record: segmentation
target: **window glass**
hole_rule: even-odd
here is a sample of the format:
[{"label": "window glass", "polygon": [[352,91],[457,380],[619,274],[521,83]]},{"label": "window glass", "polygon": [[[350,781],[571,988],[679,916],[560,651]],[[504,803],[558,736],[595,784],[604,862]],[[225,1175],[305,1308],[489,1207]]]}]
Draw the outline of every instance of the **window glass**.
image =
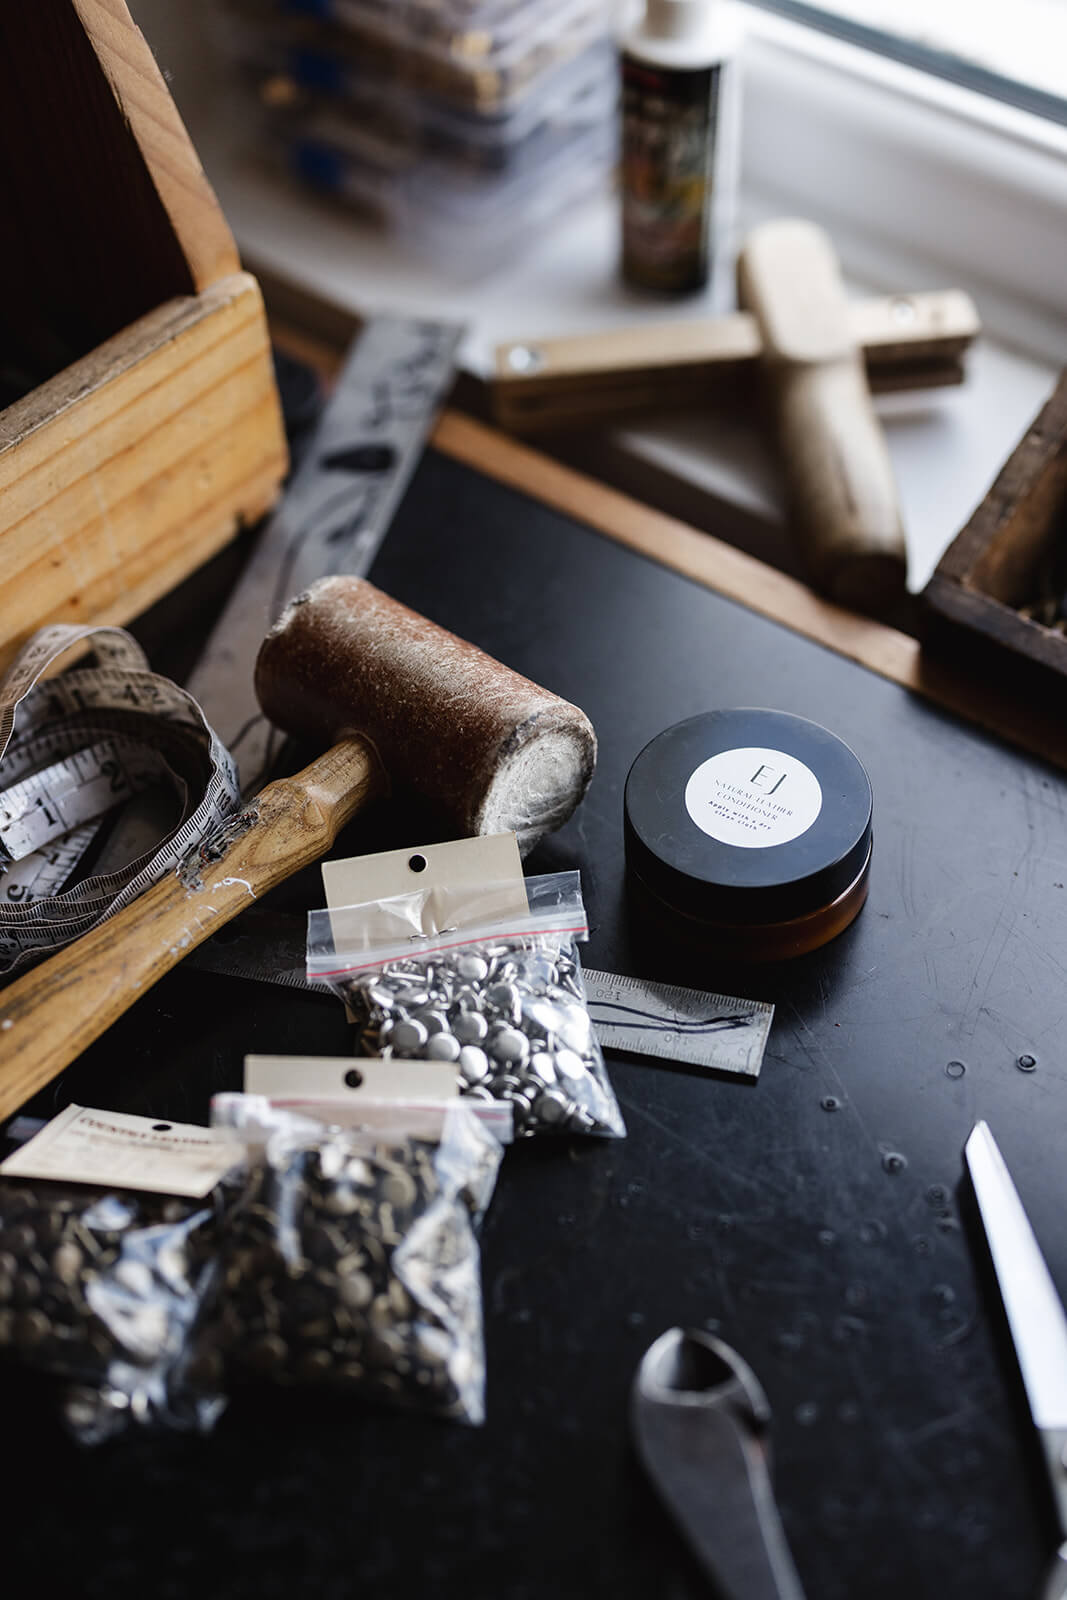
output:
[{"label": "window glass", "polygon": [[749,0],[753,4],[801,21],[1063,123],[1067,123],[1067,0],[829,0],[824,4],[810,4],[797,0]]}]

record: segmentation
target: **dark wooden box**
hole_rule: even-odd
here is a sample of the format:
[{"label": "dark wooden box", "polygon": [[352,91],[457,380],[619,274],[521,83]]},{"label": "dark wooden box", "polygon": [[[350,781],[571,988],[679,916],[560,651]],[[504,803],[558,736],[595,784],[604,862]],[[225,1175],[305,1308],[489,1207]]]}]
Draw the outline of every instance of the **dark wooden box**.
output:
[{"label": "dark wooden box", "polygon": [[950,645],[1005,664],[1029,664],[1029,675],[1067,677],[1067,370],[1052,395],[1002,469],[983,501],[944,555],[923,594],[926,642],[934,649]]}]

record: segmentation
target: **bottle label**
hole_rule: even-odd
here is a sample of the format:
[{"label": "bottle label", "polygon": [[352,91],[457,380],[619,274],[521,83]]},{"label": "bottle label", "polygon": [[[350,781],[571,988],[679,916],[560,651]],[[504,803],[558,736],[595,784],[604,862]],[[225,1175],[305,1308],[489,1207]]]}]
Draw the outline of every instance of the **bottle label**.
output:
[{"label": "bottle label", "polygon": [[685,788],[685,806],[694,823],[713,839],[739,848],[763,848],[790,842],[812,827],[822,808],[822,789],[813,771],[797,758],[774,749],[743,747],[721,752],[696,767]]},{"label": "bottle label", "polygon": [[700,69],[665,69],[624,54],[622,60],[622,193],[623,271],[628,278],[652,287],[672,289],[698,288],[707,280],[715,148],[722,64]]}]

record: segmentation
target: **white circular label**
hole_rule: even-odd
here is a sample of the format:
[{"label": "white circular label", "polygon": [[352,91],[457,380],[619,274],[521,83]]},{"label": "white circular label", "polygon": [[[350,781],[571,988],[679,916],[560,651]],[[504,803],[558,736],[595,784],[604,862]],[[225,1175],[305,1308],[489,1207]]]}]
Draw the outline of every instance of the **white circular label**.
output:
[{"label": "white circular label", "polygon": [[735,847],[762,848],[789,842],[811,828],[822,808],[822,789],[813,771],[797,758],[773,749],[746,747],[721,752],[699,765],[690,776],[685,791],[685,806],[694,823],[712,838]]}]

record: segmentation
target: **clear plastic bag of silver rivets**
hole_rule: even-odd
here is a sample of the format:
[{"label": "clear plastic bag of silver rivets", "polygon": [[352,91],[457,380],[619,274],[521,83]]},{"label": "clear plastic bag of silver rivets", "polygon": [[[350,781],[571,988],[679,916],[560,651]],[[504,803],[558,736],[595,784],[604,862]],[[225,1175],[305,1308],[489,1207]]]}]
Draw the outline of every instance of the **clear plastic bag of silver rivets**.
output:
[{"label": "clear plastic bag of silver rivets", "polygon": [[529,911],[520,915],[505,905],[514,885],[437,886],[366,904],[309,913],[307,977],[327,981],[343,997],[357,1025],[357,1054],[455,1063],[462,1095],[512,1103],[516,1137],[545,1133],[580,1133],[621,1137],[626,1131],[588,1010],[576,944],[589,933],[577,871],[524,879]]},{"label": "clear plastic bag of silver rivets", "polygon": [[61,1416],[70,1432],[83,1443],[96,1444],[136,1424],[207,1432],[225,1407],[221,1393],[207,1382],[195,1356],[195,1335],[212,1302],[218,1283],[218,1242],[227,1214],[240,1196],[240,1176],[234,1172],[203,1200],[38,1180],[0,1179],[0,1353],[69,1382],[60,1391]]},{"label": "clear plastic bag of silver rivets", "polygon": [[267,1110],[261,1098],[228,1095],[212,1113],[262,1146],[252,1161],[254,1175],[249,1200],[227,1234],[223,1260],[224,1287],[219,1316],[205,1326],[200,1358],[223,1381],[256,1380],[335,1387],[369,1399],[477,1424],[485,1419],[485,1368],[478,1226],[492,1192],[503,1148],[459,1099],[433,1116],[410,1117],[398,1106],[393,1126],[350,1128],[317,1126]]}]

